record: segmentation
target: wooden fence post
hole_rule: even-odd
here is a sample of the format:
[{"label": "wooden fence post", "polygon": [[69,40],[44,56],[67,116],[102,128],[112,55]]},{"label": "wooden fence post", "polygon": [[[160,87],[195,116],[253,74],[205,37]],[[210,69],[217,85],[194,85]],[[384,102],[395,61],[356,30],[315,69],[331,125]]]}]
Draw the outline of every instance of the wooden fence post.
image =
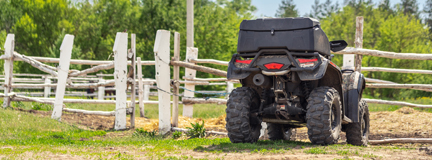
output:
[{"label": "wooden fence post", "polygon": [[[44,98],[49,98],[51,93],[51,87],[44,87]],[[51,80],[49,76],[44,76],[45,80],[44,84],[51,84]]]},{"label": "wooden fence post", "polygon": [[136,34],[131,34],[131,47],[133,54],[131,61],[132,61],[131,68],[132,66],[132,72],[133,80],[131,88],[131,104],[132,112],[130,120],[131,122],[131,128],[134,128],[135,126],[135,109],[136,103],[135,105],[136,95],[136,80],[135,82],[136,76]]},{"label": "wooden fence post", "polygon": [[[358,16],[357,18],[356,16],[356,26],[355,43],[355,47],[358,48],[362,48],[363,44],[363,30],[364,18],[362,16]],[[363,55],[358,54],[356,55],[355,56],[355,70],[359,72],[361,72],[361,68],[362,60]]]},{"label": "wooden fence post", "polygon": [[[198,48],[188,47],[187,46],[186,58],[186,62],[192,63],[190,61],[190,59],[197,59],[198,55]],[[183,116],[192,118],[193,116],[193,105],[189,105],[191,104],[187,105],[183,105]],[[194,97],[194,92],[190,92],[195,90],[195,85],[193,84],[185,84],[185,88],[188,90],[184,90],[184,96],[189,97]],[[195,70],[187,68],[185,70],[185,77],[188,79],[195,79],[196,75],[196,70]],[[192,91],[187,91],[190,90]]]},{"label": "wooden fence post", "polygon": [[[105,94],[105,86],[99,86],[98,89],[98,100],[104,100]],[[105,78],[104,80],[102,76],[100,76],[98,83],[101,84],[105,83]]]},{"label": "wooden fence post", "polygon": [[158,30],[157,33],[155,42],[154,47],[154,53],[156,64],[156,78],[158,90],[159,110],[159,130],[160,134],[165,134],[170,131],[171,127],[170,118],[170,107],[171,109],[170,102],[171,99],[170,94],[166,93],[167,92],[170,92],[170,65],[169,67],[170,59],[170,32],[165,30]]},{"label": "wooden fence post", "polygon": [[[173,88],[173,93],[175,94],[173,97],[173,102],[172,121],[173,127],[178,127],[178,115],[179,97],[175,95],[178,95],[179,93],[179,81],[180,73],[179,66],[174,66],[173,75],[173,79],[174,83]],[[174,55],[173,60],[175,61],[179,61],[180,59],[180,34],[177,32],[175,32],[174,37]]]},{"label": "wooden fence post", "polygon": [[65,91],[67,80],[69,69],[74,39],[73,35],[66,34],[63,40],[62,44],[60,48],[60,60],[58,68],[58,78],[56,90],[55,100],[52,114],[52,118],[61,121],[62,112],[63,108],[63,102]]},{"label": "wooden fence post", "polygon": [[128,51],[127,53],[128,41],[128,33],[117,32],[117,33],[113,49],[114,55],[115,67],[114,76],[115,80],[116,98],[115,124],[114,129],[117,130],[121,130],[126,129],[126,120],[127,98],[127,57]]},{"label": "wooden fence post", "polygon": [[137,57],[137,65],[138,81],[138,85],[139,91],[138,89],[139,97],[139,103],[140,113],[140,117],[144,117],[145,115],[144,108],[143,97],[144,99],[143,94],[143,86],[142,69],[141,58],[139,57]]},{"label": "wooden fence post", "polygon": [[5,96],[4,98],[3,107],[5,108],[9,106],[10,106],[11,97],[8,96],[11,91],[12,91],[12,87],[13,69],[14,42],[15,42],[14,39],[15,35],[13,34],[8,34],[4,45],[5,53],[6,58],[4,64],[5,80],[4,87],[5,85],[4,92]]}]

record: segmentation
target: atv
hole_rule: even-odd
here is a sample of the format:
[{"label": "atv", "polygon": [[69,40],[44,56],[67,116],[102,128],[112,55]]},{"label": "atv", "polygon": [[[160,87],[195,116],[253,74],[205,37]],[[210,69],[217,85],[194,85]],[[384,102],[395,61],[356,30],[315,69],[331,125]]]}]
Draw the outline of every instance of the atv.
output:
[{"label": "atv", "polygon": [[344,49],[348,44],[343,40],[329,41],[326,35],[320,27],[320,23],[316,20],[311,18],[277,18],[269,19],[243,20],[240,27],[237,50],[238,53],[233,55],[229,63],[227,78],[231,80],[239,80],[242,86],[233,90],[229,96],[226,111],[226,127],[231,143],[254,143],[259,139],[262,121],[267,123],[268,136],[270,140],[292,140],[295,128],[307,127],[309,140],[315,144],[326,145],[338,143],[341,131],[346,132],[347,143],[355,145],[368,146],[369,116],[368,106],[362,98],[362,93],[365,87],[365,80],[362,74],[350,68],[342,70],[330,60],[334,57],[330,51],[336,52]]}]

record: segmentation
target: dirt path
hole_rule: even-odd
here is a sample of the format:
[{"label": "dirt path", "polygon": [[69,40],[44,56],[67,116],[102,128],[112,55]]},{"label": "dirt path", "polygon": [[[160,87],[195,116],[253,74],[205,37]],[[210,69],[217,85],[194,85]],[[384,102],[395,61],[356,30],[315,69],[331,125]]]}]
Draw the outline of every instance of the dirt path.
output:
[{"label": "dirt path", "polygon": [[[423,112],[417,111],[411,108],[405,107],[396,111],[390,112],[370,112],[371,125],[369,139],[376,140],[387,138],[432,138],[432,113]],[[77,113],[63,113],[62,121],[68,123],[82,126],[94,130],[108,130],[113,128],[115,117],[109,116],[85,115]],[[225,116],[221,116],[221,117],[209,119],[204,119],[206,129],[211,130],[226,132],[225,127]],[[136,119],[136,127],[151,131],[158,129],[158,119],[149,119],[138,117]],[[180,116],[179,119],[179,127],[182,128],[190,127],[190,123],[201,122],[203,119],[197,118],[193,119]],[[297,139],[306,140],[307,138],[307,128],[299,128],[296,135]],[[44,116],[50,116],[51,112],[29,110],[29,112]],[[342,135],[342,140],[344,140],[345,134]],[[128,126],[130,125],[128,118]]]}]

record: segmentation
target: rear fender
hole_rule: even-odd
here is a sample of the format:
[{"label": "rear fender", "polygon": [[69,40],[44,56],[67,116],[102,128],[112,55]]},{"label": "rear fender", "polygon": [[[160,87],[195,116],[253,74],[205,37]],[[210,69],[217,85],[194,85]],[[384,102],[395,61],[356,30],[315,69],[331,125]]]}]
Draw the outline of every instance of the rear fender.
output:
[{"label": "rear fender", "polygon": [[[342,86],[342,74],[339,68],[331,62],[328,62],[332,64],[331,65],[327,65],[325,74],[324,75],[321,79],[318,80],[318,86],[327,86],[332,87],[337,90],[340,96],[341,101],[344,102],[344,99],[345,97],[343,93]],[[340,103],[342,104],[342,112],[344,115],[346,106],[344,103]]]},{"label": "rear fender", "polygon": [[354,122],[359,122],[359,101],[361,100],[363,91],[365,86],[365,80],[364,75],[359,72],[355,71],[355,72],[348,73],[344,73],[343,76],[343,91],[344,95],[346,98],[344,103],[346,106],[346,110],[345,115],[349,118]]},{"label": "rear fender", "polygon": [[247,77],[252,73],[247,71],[241,72],[235,71],[236,69],[241,68],[246,68],[250,65],[248,64],[238,64],[241,66],[236,66],[234,63],[238,55],[234,54],[231,59],[228,66],[227,77],[228,80],[234,80],[243,79]]}]

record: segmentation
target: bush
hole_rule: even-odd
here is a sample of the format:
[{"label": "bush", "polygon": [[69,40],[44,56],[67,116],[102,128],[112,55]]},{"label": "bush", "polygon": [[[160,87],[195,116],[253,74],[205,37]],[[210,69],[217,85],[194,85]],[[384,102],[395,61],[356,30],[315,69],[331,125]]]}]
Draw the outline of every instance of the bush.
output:
[{"label": "bush", "polygon": [[196,124],[191,123],[192,127],[193,128],[187,127],[187,129],[189,129],[187,133],[186,131],[187,136],[189,136],[191,138],[204,138],[206,135],[206,129],[204,127],[204,121],[202,121],[202,124],[199,124],[199,122],[195,123]]},{"label": "bush", "polygon": [[177,139],[181,137],[182,136],[182,132],[178,131],[176,131],[172,133],[172,137],[173,139]]},{"label": "bush", "polygon": [[147,131],[143,129],[139,128],[137,128],[135,132],[133,134],[134,137],[144,137],[155,138],[157,135],[157,131],[153,130],[154,131]]},{"label": "bush", "polygon": [[[24,108],[24,106],[25,106],[23,102],[19,101],[14,101],[16,102],[12,102],[12,107],[19,108]],[[3,105],[3,100],[1,104]]]},{"label": "bush", "polygon": [[36,102],[32,102],[32,109],[37,110],[42,110],[51,111],[53,109],[52,106],[52,105],[45,104]]}]

